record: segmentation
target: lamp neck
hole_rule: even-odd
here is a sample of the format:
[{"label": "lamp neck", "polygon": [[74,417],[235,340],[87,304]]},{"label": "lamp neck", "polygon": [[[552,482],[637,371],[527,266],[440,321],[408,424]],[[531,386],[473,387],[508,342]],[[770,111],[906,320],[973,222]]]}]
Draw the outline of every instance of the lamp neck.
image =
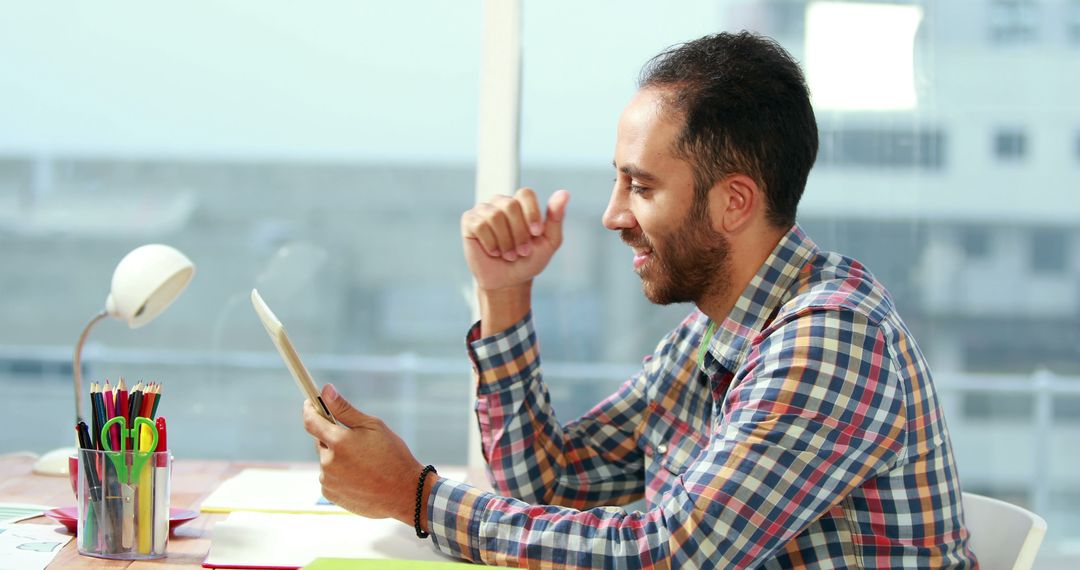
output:
[{"label": "lamp neck", "polygon": [[83,346],[90,330],[97,322],[107,317],[109,312],[103,310],[92,318],[83,330],[75,347],[73,361],[73,372],[75,399],[76,425],[83,420],[81,415],[82,403],[82,385],[81,362],[81,354]]}]

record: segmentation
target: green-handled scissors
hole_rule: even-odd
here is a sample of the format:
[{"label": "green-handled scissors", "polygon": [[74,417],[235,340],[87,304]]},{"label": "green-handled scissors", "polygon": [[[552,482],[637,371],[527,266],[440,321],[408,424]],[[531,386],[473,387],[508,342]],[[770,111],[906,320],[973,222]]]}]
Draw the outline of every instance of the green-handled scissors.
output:
[{"label": "green-handled scissors", "polygon": [[[146,417],[136,417],[133,422],[134,427],[127,429],[126,417],[118,416],[106,421],[101,430],[101,440],[107,456],[113,463],[121,483],[132,484],[136,482],[144,465],[156,449],[158,442],[158,434],[154,423]],[[148,449],[143,451],[137,450],[132,450],[133,454],[132,465],[129,471],[124,454],[129,436],[134,441],[140,432],[140,427],[146,425],[152,438]],[[110,427],[114,424],[119,424],[120,436],[120,450],[112,449],[108,434]]]}]

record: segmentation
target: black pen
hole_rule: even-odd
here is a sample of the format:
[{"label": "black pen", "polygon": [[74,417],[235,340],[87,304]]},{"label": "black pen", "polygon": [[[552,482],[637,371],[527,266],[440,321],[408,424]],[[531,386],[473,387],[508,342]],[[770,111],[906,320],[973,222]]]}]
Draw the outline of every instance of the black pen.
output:
[{"label": "black pen", "polygon": [[[101,501],[101,483],[93,463],[88,455],[83,454],[79,462],[83,464],[92,501]],[[87,425],[84,421],[80,421],[76,428],[79,447],[84,450],[93,450],[93,444],[89,434],[89,429]]]}]

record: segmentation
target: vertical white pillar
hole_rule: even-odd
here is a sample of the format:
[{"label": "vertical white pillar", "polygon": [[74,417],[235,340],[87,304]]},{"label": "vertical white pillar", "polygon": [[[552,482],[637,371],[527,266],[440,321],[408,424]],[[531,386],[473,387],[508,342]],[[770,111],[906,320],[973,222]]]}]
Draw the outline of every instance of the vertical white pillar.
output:
[{"label": "vertical white pillar", "polygon": [[[482,62],[480,78],[478,140],[475,193],[477,200],[486,200],[497,194],[508,194],[516,190],[519,174],[519,141],[521,66],[521,29],[522,5],[520,0],[483,0],[483,23]],[[476,386],[474,377],[470,384],[470,407],[468,413],[468,483],[488,489],[478,429],[474,413]],[[473,307],[474,320],[480,318],[474,302]]]}]

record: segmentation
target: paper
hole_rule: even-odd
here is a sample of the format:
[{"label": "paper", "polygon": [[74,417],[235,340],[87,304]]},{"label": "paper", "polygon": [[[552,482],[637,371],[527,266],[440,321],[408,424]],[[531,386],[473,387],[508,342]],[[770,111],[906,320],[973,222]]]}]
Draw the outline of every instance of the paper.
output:
[{"label": "paper", "polygon": [[347,514],[344,509],[326,501],[321,494],[318,470],[293,470],[248,468],[224,482],[201,503],[201,512],[218,512],[251,511],[277,513],[300,513]]},{"label": "paper", "polygon": [[29,504],[9,503],[0,503],[0,524],[11,523],[26,519],[43,515],[43,512],[53,507]]},{"label": "paper", "polygon": [[437,552],[430,540],[418,540],[412,528],[392,519],[369,519],[353,515],[329,516],[324,515],[235,512],[212,529],[210,550],[202,566],[214,568],[255,567],[284,568],[298,568],[311,563],[317,558],[386,559],[444,561],[453,560]]},{"label": "paper", "polygon": [[33,524],[0,524],[0,570],[43,570],[72,537],[64,532],[61,526]]},{"label": "paper", "polygon": [[331,558],[319,558],[307,566],[303,567],[303,570],[410,570],[459,570],[470,567],[478,568],[472,564],[465,562],[426,562],[406,560],[367,560]]}]

